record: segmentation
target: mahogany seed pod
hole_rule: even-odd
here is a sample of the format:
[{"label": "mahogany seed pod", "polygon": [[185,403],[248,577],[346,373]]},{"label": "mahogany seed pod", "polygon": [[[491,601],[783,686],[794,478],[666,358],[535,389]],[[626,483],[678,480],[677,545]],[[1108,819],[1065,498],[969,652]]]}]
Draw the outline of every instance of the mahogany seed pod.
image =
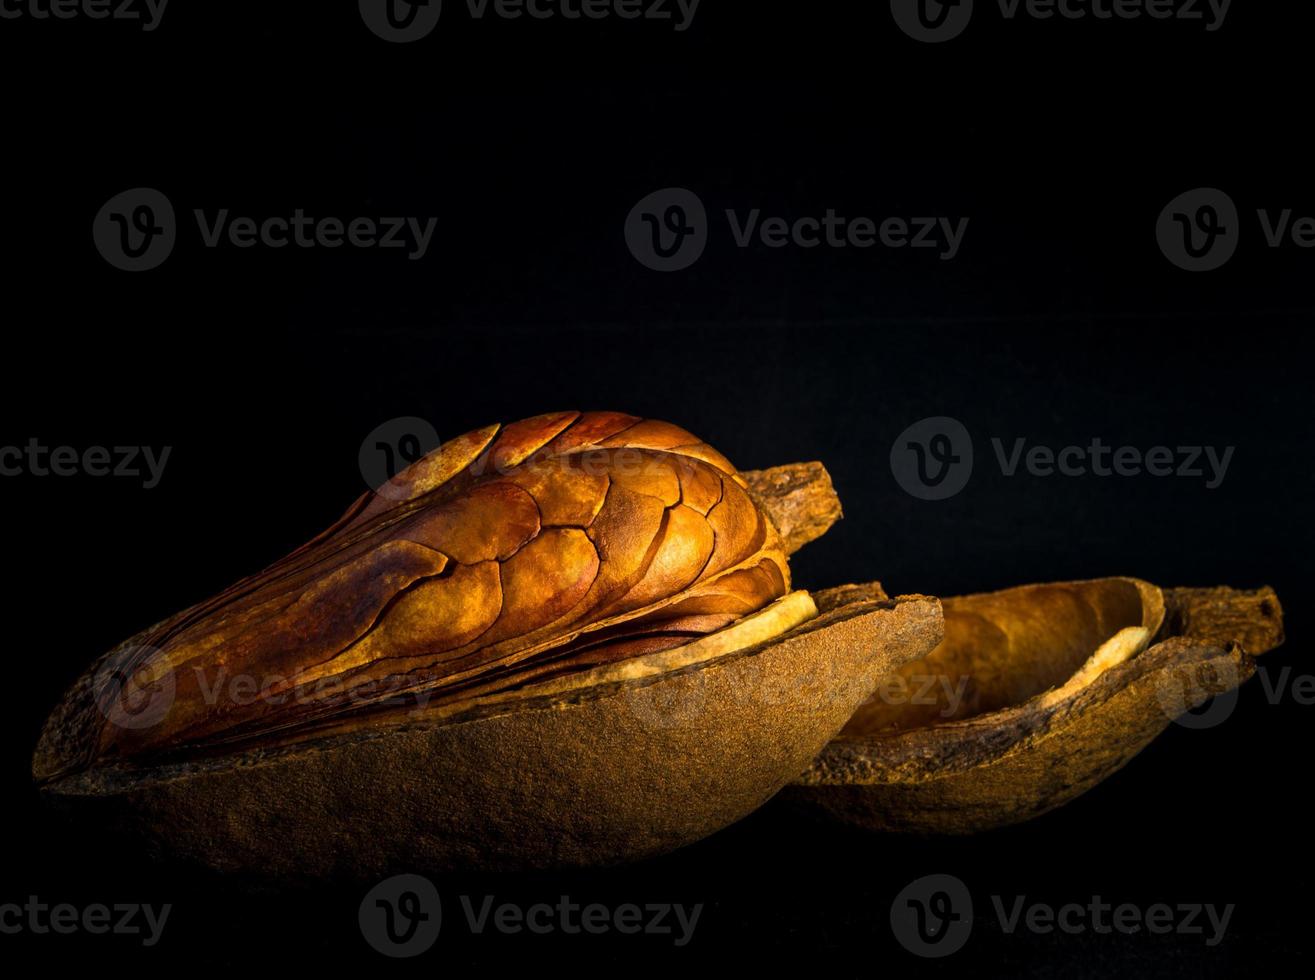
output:
[{"label": "mahogany seed pod", "polygon": [[89,819],[124,827],[156,848],[221,869],[299,878],[370,877],[395,869],[520,868],[612,863],[669,850],[709,834],[754,810],[806,766],[888,671],[932,648],[940,636],[939,603],[923,597],[855,602],[819,615],[808,593],[791,590],[787,555],[840,517],[839,505],[820,463],[743,476],[710,446],[676,426],[620,414],[565,412],[482,429],[452,440],[359,500],[328,530],[275,564],[122,643],[87,670],[50,715],[34,756],[33,774],[46,795]]}]

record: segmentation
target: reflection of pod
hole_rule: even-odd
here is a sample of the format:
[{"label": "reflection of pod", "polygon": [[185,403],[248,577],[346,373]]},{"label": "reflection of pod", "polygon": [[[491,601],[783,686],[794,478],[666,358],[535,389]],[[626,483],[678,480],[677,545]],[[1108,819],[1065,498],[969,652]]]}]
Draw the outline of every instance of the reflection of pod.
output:
[{"label": "reflection of pod", "polygon": [[745,479],[715,450],[675,426],[612,413],[564,413],[484,429],[450,441],[359,501],[328,531],[262,572],[136,636],[86,671],[51,714],[34,756],[33,773],[46,795],[100,824],[121,824],[167,851],[219,868],[294,877],[367,876],[398,869],[549,867],[614,862],[680,847],[727,825],[760,805],[807,765],[888,672],[925,653],[940,639],[940,603],[926,598],[859,600],[819,614],[808,592],[792,591],[786,556],[839,518],[839,506],[820,465],[786,467]]},{"label": "reflection of pod", "polygon": [[[945,639],[927,658],[909,663],[882,684],[803,777],[785,791],[785,799],[819,808],[842,821],[871,829],[923,833],[967,833],[1023,821],[1070,801],[1120,768],[1182,712],[1241,684],[1255,671],[1254,658],[1282,642],[1281,609],[1273,590],[1160,589],[1135,579],[1115,578],[1083,582],[1037,585],[944,600]],[[819,607],[883,595],[876,584],[840,588],[815,596]]]}]

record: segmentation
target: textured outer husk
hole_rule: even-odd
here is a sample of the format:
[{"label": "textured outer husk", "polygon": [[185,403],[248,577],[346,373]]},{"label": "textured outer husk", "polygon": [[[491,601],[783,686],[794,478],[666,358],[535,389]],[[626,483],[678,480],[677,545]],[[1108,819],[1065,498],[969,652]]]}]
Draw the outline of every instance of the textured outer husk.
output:
[{"label": "textured outer husk", "polygon": [[[785,801],[822,812],[845,823],[873,830],[933,834],[965,834],[1025,821],[1072,800],[1119,769],[1169,725],[1177,714],[1241,684],[1255,672],[1254,657],[1278,645],[1283,640],[1281,608],[1271,588],[1249,591],[1218,589],[1164,589],[1165,621],[1149,649],[1101,674],[1089,685],[1060,700],[1038,697],[1019,705],[949,724],[913,729],[891,737],[843,736],[831,742],[805,774],[781,795]],[[878,595],[880,586],[852,586],[845,597]]]},{"label": "textured outer husk", "polygon": [[799,772],[838,731],[883,675],[930,650],[941,638],[940,602],[923,596],[890,601],[859,601],[831,610],[774,640],[668,675],[535,698],[532,686],[515,703],[490,706],[488,715],[453,719],[435,725],[333,737],[264,756],[252,753],[135,774],[101,768],[47,786],[51,796],[146,838],[168,854],[225,871],[255,872],[286,879],[367,878],[397,870],[522,869],[608,864],[668,851],[703,837],[752,812]]}]

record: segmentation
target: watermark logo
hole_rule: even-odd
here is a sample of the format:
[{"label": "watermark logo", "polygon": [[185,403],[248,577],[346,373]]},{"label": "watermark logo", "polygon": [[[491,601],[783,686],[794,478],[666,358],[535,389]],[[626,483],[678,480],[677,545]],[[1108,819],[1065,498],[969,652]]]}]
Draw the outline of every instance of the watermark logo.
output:
[{"label": "watermark logo", "polygon": [[[201,245],[209,250],[222,247],[247,248],[354,249],[405,250],[408,261],[422,260],[431,245],[438,219],[401,216],[315,217],[296,207],[291,214],[256,217],[233,214],[227,207],[207,212],[204,208],[191,211]],[[160,266],[172,252],[180,230],[171,201],[160,192],[149,188],[138,188],[115,195],[102,208],[93,223],[93,238],[99,252],[113,267],[128,271],[145,271]]]},{"label": "watermark logo", "polygon": [[12,903],[0,904],[0,934],[13,935],[22,933],[68,935],[78,933],[140,936],[142,945],[150,948],[158,943],[173,906],[167,902],[158,907],[141,903],[120,903],[112,905],[93,903],[80,908],[68,903],[48,905],[34,895],[28,897],[24,904]]},{"label": "watermark logo", "polygon": [[402,874],[388,879],[374,886],[362,900],[358,914],[360,929],[367,943],[379,953],[394,958],[416,957],[431,948],[438,939],[442,924],[441,899],[433,883],[423,876],[412,874]]},{"label": "watermark logo", "polygon": [[[871,218],[866,216],[849,217],[830,207],[819,215],[792,216],[765,215],[760,207],[745,210],[723,209],[730,241],[737,249],[865,249],[878,248],[934,252],[941,261],[951,261],[959,252],[970,219],[929,216]],[[695,193],[683,188],[666,188],[645,196],[629,211],[623,233],[630,252],[644,267],[661,272],[679,271],[693,265],[703,254],[712,230],[704,203]]]},{"label": "watermark logo", "polygon": [[367,486],[386,498],[394,491],[390,482],[400,471],[440,448],[440,439],[434,427],[423,418],[409,416],[391,419],[374,428],[362,442],[358,456],[360,471]]},{"label": "watermark logo", "polygon": [[964,702],[972,677],[966,674],[956,676],[914,673],[908,675],[896,674],[885,677],[866,703],[890,706],[935,707],[940,718],[949,719],[955,716]]},{"label": "watermark logo", "polygon": [[971,936],[973,921],[973,903],[968,888],[960,879],[948,874],[934,874],[917,879],[901,890],[892,903],[890,911],[890,924],[893,935],[906,950],[924,958],[939,958],[948,956],[962,949]]},{"label": "watermark logo", "polygon": [[47,476],[65,477],[80,476],[124,478],[141,480],[144,489],[152,489],[158,486],[172,450],[170,445],[157,450],[149,446],[92,446],[82,450],[71,446],[47,446],[35,437],[22,446],[0,446],[0,477]]},{"label": "watermark logo", "polygon": [[891,0],[891,12],[898,26],[913,39],[929,43],[938,43],[950,40],[961,34],[971,20],[973,9],[973,0]]},{"label": "watermark logo", "polygon": [[[576,901],[564,894],[554,901],[525,904],[498,900],[495,895],[458,895],[460,914],[453,921],[474,937],[490,933],[505,935],[603,935],[607,934],[666,936],[679,948],[690,943],[704,907],[702,902],[689,906],[678,903],[624,903],[614,906]],[[359,926],[367,943],[383,955],[396,958],[419,956],[432,947],[438,938],[442,922],[440,897],[432,882],[420,875],[406,874],[387,879],[368,891],[359,908]]]},{"label": "watermark logo", "polygon": [[[635,690],[627,700],[628,709],[645,727],[659,729],[692,727],[706,714],[708,695],[703,672],[686,673],[667,683],[654,683]],[[738,695],[747,699],[752,694],[748,689],[739,691]]]},{"label": "watermark logo", "polygon": [[[1155,903],[1144,907],[1134,903],[1113,904],[1096,895],[1085,901],[1056,905],[1028,900],[1027,895],[994,895],[989,896],[991,908],[1002,934],[1013,936],[1021,931],[1037,935],[1062,934],[1135,935],[1140,933],[1200,938],[1208,948],[1221,943],[1236,907],[1231,903],[1223,907],[1204,903]],[[973,930],[973,900],[965,883],[952,875],[936,874],[914,880],[897,895],[891,907],[890,920],[893,935],[907,951],[925,958],[941,958],[959,951],[967,944]]]},{"label": "watermark logo", "polygon": [[[1163,254],[1175,266],[1190,272],[1212,271],[1226,264],[1235,254],[1240,244],[1242,225],[1237,206],[1229,195],[1215,188],[1198,188],[1176,196],[1161,212],[1156,225],[1157,241]],[[1291,207],[1275,211],[1260,207],[1255,212],[1262,240],[1271,251],[1291,246],[1303,250],[1315,248],[1315,217],[1295,214]]]},{"label": "watermark logo", "polygon": [[[1031,442],[1023,436],[1008,440],[991,437],[992,456],[1002,477],[1014,477],[1022,472],[1034,478],[1133,477],[1175,478],[1198,480],[1208,491],[1221,487],[1235,454],[1235,447],[1189,445],[1141,447],[1108,445],[1098,436],[1085,443],[1057,447]],[[891,469],[898,484],[912,496],[925,500],[946,500],[965,489],[973,468],[973,441],[960,421],[949,417],[932,417],[913,424],[899,435],[891,447]]]},{"label": "watermark logo", "polygon": [[692,265],[702,256],[707,244],[709,227],[705,208],[699,197],[688,189],[672,187],[653,192],[642,199],[631,209],[624,226],[625,241],[633,256],[644,266],[655,271],[670,272],[682,270]]},{"label": "watermark logo", "polygon": [[159,26],[169,0],[0,0],[0,19],[7,20],[108,20],[138,23],[144,33],[153,31]]},{"label": "watermark logo", "polygon": [[177,227],[172,204],[164,194],[152,188],[136,188],[114,195],[99,211],[93,223],[93,240],[102,257],[117,269],[133,272],[147,271],[162,264],[173,251],[177,235]]},{"label": "watermark logo", "polygon": [[1043,902],[1029,903],[1025,895],[1013,895],[1006,906],[1005,896],[992,895],[991,902],[1002,931],[1011,936],[1021,929],[1034,934],[1046,935],[1058,932],[1069,935],[1080,935],[1088,933],[1134,935],[1140,933],[1202,938],[1206,947],[1215,947],[1222,941],[1236,906],[1232,902],[1221,909],[1213,904],[1193,903],[1166,904],[1156,903],[1143,907],[1133,903],[1112,904],[1095,895],[1085,903],[1067,903],[1057,907]]},{"label": "watermark logo", "polygon": [[359,12],[366,26],[377,36],[386,41],[397,43],[406,43],[420,40],[432,32],[439,22],[442,10],[442,0],[359,0]]},{"label": "watermark logo", "polygon": [[176,693],[176,682],[172,669],[155,676],[151,671],[163,660],[160,651],[151,646],[133,645],[115,650],[98,666],[93,675],[92,688],[98,709],[111,725],[126,730],[144,730],[155,726],[163,721],[172,707]]},{"label": "watermark logo", "polygon": [[912,496],[927,501],[943,500],[957,495],[967,484],[973,470],[973,445],[971,437],[962,423],[951,417],[937,416],[923,419],[906,428],[894,441],[890,454],[891,469],[898,485]]},{"label": "watermark logo", "polygon": [[[1230,661],[1222,661],[1196,668],[1187,666],[1166,672],[1157,679],[1155,694],[1164,714],[1178,726],[1193,730],[1211,729],[1223,723],[1233,714],[1239,699],[1239,687],[1243,679],[1239,665]],[[1205,671],[1206,675],[1198,679],[1194,675],[1195,670]],[[1222,691],[1211,697],[1210,690]]]},{"label": "watermark logo", "polygon": [[[675,32],[682,33],[690,29],[702,0],[466,0],[464,5],[471,21],[497,20],[516,21],[527,19],[537,21],[600,21],[604,20],[643,21],[670,24]],[[404,43],[423,39],[435,29],[441,15],[441,0],[360,0],[359,5],[362,18],[371,31],[386,41]]]},{"label": "watermark logo", "polygon": [[1170,262],[1186,271],[1199,272],[1217,269],[1232,257],[1238,246],[1240,231],[1238,211],[1232,199],[1224,192],[1214,188],[1198,188],[1179,195],[1164,208],[1157,221],[1156,234],[1161,251]]},{"label": "watermark logo", "polygon": [[[1206,32],[1212,33],[1222,28],[1233,0],[997,0],[996,4],[1001,18],[1008,23],[1023,18],[1036,21],[1099,21],[1171,20],[1189,24],[1203,25]],[[927,43],[938,43],[953,39],[963,32],[973,15],[973,0],[891,0],[892,15],[899,28],[916,40]]]},{"label": "watermark logo", "polygon": [[1315,675],[1308,674],[1294,675],[1292,667],[1285,666],[1275,672],[1266,666],[1261,666],[1257,671],[1264,696],[1268,703],[1276,705],[1289,696],[1295,704],[1307,707],[1315,705]]}]

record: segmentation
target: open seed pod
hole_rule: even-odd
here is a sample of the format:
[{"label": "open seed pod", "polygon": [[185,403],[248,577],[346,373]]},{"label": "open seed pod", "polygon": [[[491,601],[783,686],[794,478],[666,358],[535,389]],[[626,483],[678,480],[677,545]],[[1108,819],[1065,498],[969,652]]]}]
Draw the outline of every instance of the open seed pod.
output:
[{"label": "open seed pod", "polygon": [[839,504],[819,463],[741,476],[718,452],[677,427],[618,414],[569,412],[483,429],[449,442],[361,499],[329,530],[262,572],[130,639],[87,669],[50,716],[34,756],[34,776],[48,796],[100,823],[122,824],[168,852],[215,867],[295,878],[379,875],[392,869],[523,868],[610,863],[672,849],[715,831],[754,810],[801,770],[838,731],[883,675],[930,650],[940,639],[940,605],[933,599],[858,599],[819,613],[808,593],[791,590],[787,554],[839,518]]},{"label": "open seed pod", "polygon": [[[1162,589],[1135,579],[1111,579],[1029,586],[944,600],[945,638],[925,659],[910,662],[884,681],[804,775],[782,797],[820,810],[847,823],[876,830],[960,834],[1021,822],[1068,802],[1116,771],[1185,711],[1241,684],[1255,671],[1253,658],[1282,642],[1282,612],[1273,590]],[[817,594],[820,609],[885,595],[876,583]]]}]

